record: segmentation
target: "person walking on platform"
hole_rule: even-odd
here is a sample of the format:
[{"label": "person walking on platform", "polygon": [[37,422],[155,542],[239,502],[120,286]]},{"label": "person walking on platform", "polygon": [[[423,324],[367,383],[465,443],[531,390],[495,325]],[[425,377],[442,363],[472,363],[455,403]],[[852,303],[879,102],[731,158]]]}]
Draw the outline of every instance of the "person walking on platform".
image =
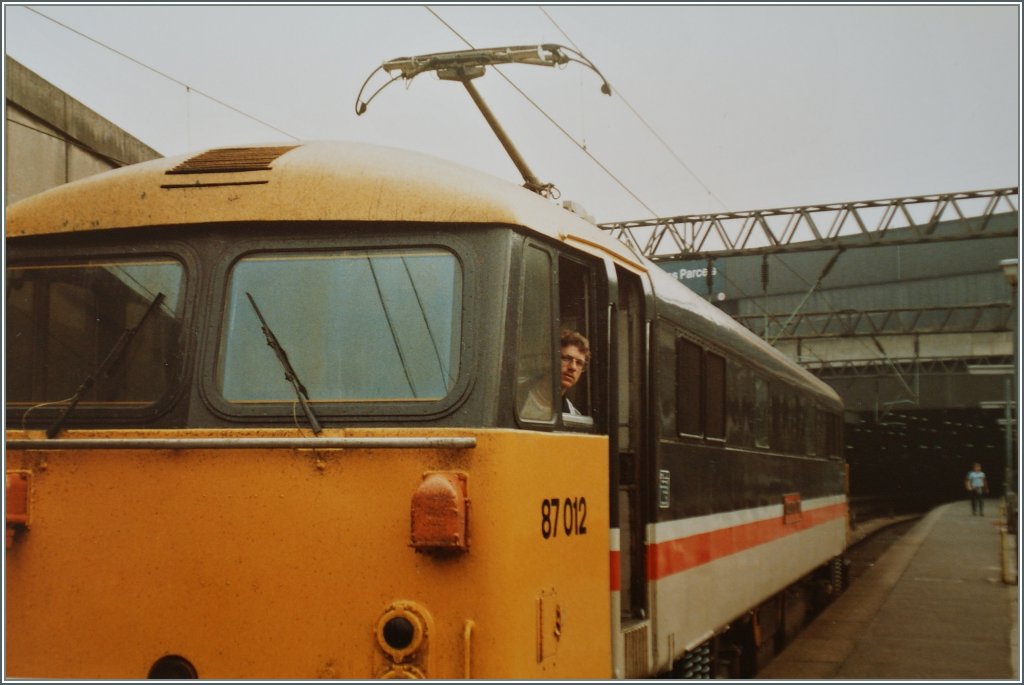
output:
[{"label": "person walking on platform", "polygon": [[989,493],[989,489],[986,476],[983,471],[980,463],[975,463],[972,470],[967,473],[965,480],[965,487],[970,494],[972,515],[979,515],[984,516],[984,496]]}]

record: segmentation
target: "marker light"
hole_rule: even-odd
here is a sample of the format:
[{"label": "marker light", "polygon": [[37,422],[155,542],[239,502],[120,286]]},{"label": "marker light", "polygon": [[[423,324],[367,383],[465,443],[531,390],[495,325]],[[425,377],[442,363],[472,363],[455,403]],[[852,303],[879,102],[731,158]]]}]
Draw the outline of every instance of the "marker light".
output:
[{"label": "marker light", "polygon": [[5,513],[6,533],[6,548],[10,548],[13,543],[16,530],[26,528],[29,524],[29,510],[31,475],[30,471],[14,470],[7,470],[6,475],[6,509]]},{"label": "marker light", "polygon": [[468,550],[468,518],[467,475],[459,472],[427,472],[412,498],[411,509],[411,528],[410,545],[420,552],[464,552]]}]

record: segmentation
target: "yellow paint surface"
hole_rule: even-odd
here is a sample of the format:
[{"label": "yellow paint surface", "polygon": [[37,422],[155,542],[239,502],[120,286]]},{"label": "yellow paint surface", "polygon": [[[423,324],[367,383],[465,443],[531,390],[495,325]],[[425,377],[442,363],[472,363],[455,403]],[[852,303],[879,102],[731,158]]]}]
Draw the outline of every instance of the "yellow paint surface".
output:
[{"label": "yellow paint surface", "polygon": [[[412,601],[429,612],[431,627],[418,662],[431,679],[464,676],[467,620],[473,621],[470,667],[474,678],[606,678],[610,676],[607,445],[604,437],[500,431],[390,430],[326,431],[328,437],[476,436],[474,449],[156,450],[8,451],[7,468],[33,471],[31,529],[18,533],[7,557],[6,676],[55,678],[144,678],[155,660],[172,653],[189,659],[201,678],[365,678],[380,675],[389,665],[373,634],[379,618],[394,601]],[[446,558],[417,553],[409,546],[410,500],[425,471],[454,470],[468,473],[470,551]],[[555,536],[542,536],[542,500],[582,497],[587,501],[586,534],[566,535],[562,518]],[[275,437],[277,432],[146,432],[131,437]],[[130,437],[118,432],[67,431],[66,438]],[[8,439],[42,437],[9,430]],[[560,635],[552,635],[556,608]]]}]

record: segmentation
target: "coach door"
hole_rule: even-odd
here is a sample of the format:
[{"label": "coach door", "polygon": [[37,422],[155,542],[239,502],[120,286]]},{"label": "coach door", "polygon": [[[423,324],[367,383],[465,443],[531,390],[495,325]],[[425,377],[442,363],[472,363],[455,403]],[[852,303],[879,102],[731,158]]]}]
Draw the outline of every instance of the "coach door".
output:
[{"label": "coach door", "polygon": [[644,486],[647,471],[645,417],[646,359],[644,304],[644,293],[640,279],[636,275],[616,267],[618,285],[617,302],[612,311],[614,320],[613,332],[615,361],[612,381],[615,422],[613,433],[613,475],[617,470],[617,486],[616,499],[619,529],[620,622],[623,651],[620,676],[627,678],[639,677],[647,673],[650,652],[649,607],[647,587],[645,531],[646,492]]}]

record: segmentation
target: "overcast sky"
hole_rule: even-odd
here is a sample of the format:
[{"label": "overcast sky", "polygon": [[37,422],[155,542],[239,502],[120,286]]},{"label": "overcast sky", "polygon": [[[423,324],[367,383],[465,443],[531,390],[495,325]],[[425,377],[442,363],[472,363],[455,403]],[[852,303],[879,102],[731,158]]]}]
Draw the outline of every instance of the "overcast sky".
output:
[{"label": "overcast sky", "polygon": [[[397,57],[477,47],[555,43],[577,48],[606,76],[614,96],[601,95],[598,75],[575,63],[559,69],[510,64],[500,70],[536,103],[536,107],[492,69],[475,83],[540,181],[555,183],[563,198],[581,203],[599,222],[998,188],[1018,185],[1020,168],[1020,4],[993,5],[887,6],[574,5],[234,6],[4,5],[5,53],[163,154],[174,155],[214,147],[297,139],[341,139],[378,143],[436,155],[520,184],[522,180],[461,85],[426,74],[390,86],[358,117],[353,108],[361,84],[382,62]],[[556,121],[576,143],[550,123],[544,113]],[[581,144],[607,171],[580,150]]]}]

